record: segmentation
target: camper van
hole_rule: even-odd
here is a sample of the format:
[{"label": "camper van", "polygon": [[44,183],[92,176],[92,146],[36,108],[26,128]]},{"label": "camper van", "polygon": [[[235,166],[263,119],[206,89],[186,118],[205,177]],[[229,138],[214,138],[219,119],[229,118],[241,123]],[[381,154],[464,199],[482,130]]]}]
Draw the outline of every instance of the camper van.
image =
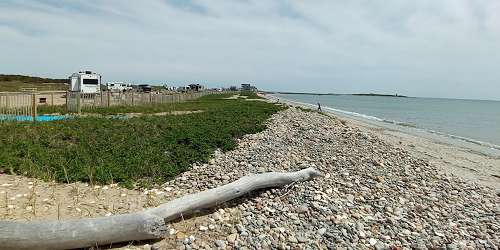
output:
[{"label": "camper van", "polygon": [[132,90],[132,88],[131,84],[127,84],[123,82],[109,82],[107,83],[106,84],[106,89],[109,91],[119,92],[123,92]]},{"label": "camper van", "polygon": [[73,92],[90,93],[99,93],[100,89],[101,75],[98,74],[94,72],[88,71],[81,71],[77,73],[73,73],[69,78],[70,85],[69,83],[70,88],[69,90]]}]

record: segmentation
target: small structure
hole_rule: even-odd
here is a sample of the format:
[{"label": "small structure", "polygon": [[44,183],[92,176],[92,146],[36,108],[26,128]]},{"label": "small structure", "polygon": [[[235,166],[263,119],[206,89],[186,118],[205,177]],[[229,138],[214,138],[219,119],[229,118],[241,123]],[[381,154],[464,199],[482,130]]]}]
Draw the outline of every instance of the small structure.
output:
[{"label": "small structure", "polygon": [[100,91],[101,75],[98,74],[94,72],[88,71],[81,71],[77,73],[73,73],[69,78],[69,89],[71,92],[90,93],[99,93]]},{"label": "small structure", "polygon": [[129,84],[122,82],[107,82],[106,85],[106,89],[109,91],[120,92],[124,92],[132,90],[132,88],[131,84]]},{"label": "small structure", "polygon": [[168,84],[164,84],[163,86],[165,90],[170,91],[176,91],[177,88],[173,86],[169,86]]},{"label": "small structure", "polygon": [[138,87],[138,89],[140,92],[149,93],[152,91],[152,86],[148,84],[139,84]]},{"label": "small structure", "polygon": [[191,89],[190,88],[189,86],[181,86],[177,88],[177,91],[180,92],[187,92]]},{"label": "small structure", "polygon": [[256,87],[251,85],[252,84],[245,83],[247,84],[241,84],[241,90],[244,91],[257,91],[257,88]]},{"label": "small structure", "polygon": [[204,88],[204,86],[199,84],[189,84],[188,86],[190,90],[195,91],[202,91]]}]

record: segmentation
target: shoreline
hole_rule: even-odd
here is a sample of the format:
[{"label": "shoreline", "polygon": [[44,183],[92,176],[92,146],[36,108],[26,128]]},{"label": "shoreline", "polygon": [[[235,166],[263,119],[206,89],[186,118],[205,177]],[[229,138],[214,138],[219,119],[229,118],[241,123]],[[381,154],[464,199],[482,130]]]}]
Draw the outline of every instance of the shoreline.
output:
[{"label": "shoreline", "polygon": [[[189,170],[152,189],[125,189],[116,185],[94,186],[83,183],[48,183],[35,179],[11,175],[0,175],[0,193],[8,203],[6,207],[0,206],[0,214],[3,220],[27,221],[45,219],[62,219],[104,216],[135,212],[186,195],[227,184],[249,174],[273,171],[288,172],[313,167],[324,173],[324,177],[307,182],[299,182],[282,189],[269,189],[254,193],[170,223],[166,235],[153,244],[155,249],[324,249],[330,248],[377,249],[435,249],[439,248],[458,249],[496,249],[500,244],[500,239],[496,233],[500,227],[498,216],[500,197],[492,190],[441,171],[436,165],[413,155],[406,149],[394,146],[376,132],[372,132],[346,119],[291,107],[275,114],[265,122],[266,130],[236,138],[237,147],[229,151],[215,151],[208,163],[194,163]],[[143,242],[136,246],[126,246],[121,249],[154,249]]]},{"label": "shoreline", "polygon": [[[500,156],[493,155],[474,148],[474,145],[462,145],[450,143],[443,135],[437,134],[433,136],[432,134],[426,135],[420,133],[406,131],[402,128],[398,128],[397,125],[381,124],[381,122],[369,121],[360,117],[355,117],[333,111],[328,108],[323,108],[323,113],[342,119],[366,132],[370,132],[375,134],[385,141],[391,144],[395,147],[402,148],[410,152],[415,156],[426,160],[435,165],[444,173],[451,173],[468,181],[474,182],[494,189],[500,195]],[[306,108],[315,108],[313,104],[297,102],[280,97],[279,102],[294,106],[298,106]],[[265,96],[271,100],[276,100],[277,97],[270,95]],[[467,142],[471,144],[475,143]]]}]

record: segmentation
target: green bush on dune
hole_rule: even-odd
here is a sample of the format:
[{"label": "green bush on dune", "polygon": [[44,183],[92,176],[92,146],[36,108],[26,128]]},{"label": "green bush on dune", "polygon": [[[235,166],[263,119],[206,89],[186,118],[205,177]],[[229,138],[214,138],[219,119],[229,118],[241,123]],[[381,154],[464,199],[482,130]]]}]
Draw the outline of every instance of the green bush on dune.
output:
[{"label": "green bush on dune", "polygon": [[106,113],[143,112],[182,110],[200,110],[204,112],[172,116],[144,116],[127,119],[116,119],[92,117],[71,119],[65,121],[37,123],[16,123],[12,122],[0,123],[0,167],[5,171],[48,180],[55,180],[59,182],[70,182],[81,181],[95,183],[121,183],[129,186],[135,183],[146,185],[163,182],[189,169],[190,165],[196,162],[207,162],[214,150],[219,149],[225,151],[236,147],[235,139],[246,134],[259,132],[265,129],[265,120],[283,107],[265,102],[221,99],[222,95],[211,95],[190,102],[152,107],[118,107]]}]

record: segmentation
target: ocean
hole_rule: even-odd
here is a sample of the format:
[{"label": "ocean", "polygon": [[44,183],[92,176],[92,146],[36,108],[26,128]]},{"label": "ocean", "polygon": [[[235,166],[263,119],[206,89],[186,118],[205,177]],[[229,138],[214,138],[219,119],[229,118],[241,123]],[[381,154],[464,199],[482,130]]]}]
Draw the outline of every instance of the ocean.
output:
[{"label": "ocean", "polygon": [[272,94],[276,97],[310,105],[313,108],[317,108],[317,102],[321,104],[323,110],[332,112],[342,116],[389,125],[406,131],[410,130],[419,132],[423,132],[448,138],[452,140],[464,142],[478,146],[484,147],[490,152],[496,155],[500,154],[500,101],[433,98],[415,98],[372,96],[338,95],[281,94]]}]

